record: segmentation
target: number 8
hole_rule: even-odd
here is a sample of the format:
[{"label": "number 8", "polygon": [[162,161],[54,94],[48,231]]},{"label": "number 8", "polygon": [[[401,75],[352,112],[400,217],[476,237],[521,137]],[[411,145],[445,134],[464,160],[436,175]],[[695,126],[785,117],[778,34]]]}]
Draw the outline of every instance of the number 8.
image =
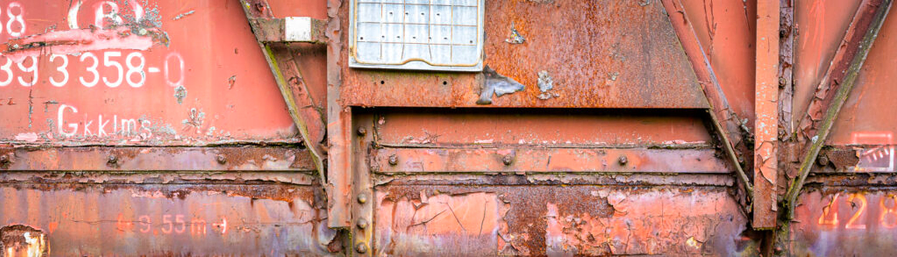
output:
[{"label": "number 8", "polygon": [[[26,24],[23,19],[24,10],[18,2],[13,2],[8,5],[7,11],[7,15],[9,16],[9,20],[6,24],[6,28],[11,37],[18,37],[24,34],[26,29]],[[21,23],[21,29],[17,32],[12,31],[12,25],[14,21]],[[13,15],[13,7],[18,7],[19,11],[19,15]]]},{"label": "number 8", "polygon": [[[127,56],[126,61],[126,65],[128,69],[126,75],[127,81],[132,87],[137,88],[141,87],[145,82],[146,78],[146,74],[143,70],[145,65],[145,59],[140,52],[133,52]],[[139,81],[136,82],[132,81],[132,75],[135,73],[139,73],[140,77]],[[139,58],[139,65],[135,66],[132,65],[132,58]]]}]

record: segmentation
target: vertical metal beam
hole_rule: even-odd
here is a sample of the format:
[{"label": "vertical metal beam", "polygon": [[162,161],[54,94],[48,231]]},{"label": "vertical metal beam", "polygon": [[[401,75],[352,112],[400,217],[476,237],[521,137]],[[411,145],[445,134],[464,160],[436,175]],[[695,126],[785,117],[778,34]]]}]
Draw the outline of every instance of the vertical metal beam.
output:
[{"label": "vertical metal beam", "polygon": [[328,0],[328,23],[325,32],[328,40],[327,53],[327,130],[329,146],[328,155],[328,179],[326,187],[328,194],[328,226],[333,227],[346,227],[351,225],[351,204],[354,198],[351,184],[353,180],[352,159],[351,107],[340,105],[341,69],[339,62],[342,57],[342,39],[343,33],[340,28],[342,22],[339,16],[339,10],[342,6],[343,0]]},{"label": "vertical metal beam", "polygon": [[[779,115],[780,135],[784,136],[779,143],[785,143],[791,139],[790,135],[793,130],[793,117],[792,113],[793,105],[793,75],[794,53],[793,46],[795,37],[794,28],[794,0],[780,0],[781,6],[780,11],[781,15],[780,22],[780,55],[779,80],[780,93],[779,98]],[[781,163],[786,160],[780,160]]]},{"label": "vertical metal beam", "polygon": [[[855,83],[858,72],[862,67],[887,15],[893,0],[865,0],[860,5],[849,27],[841,46],[836,53],[830,67],[815,94],[816,98],[812,100],[807,115],[801,122],[800,128],[806,137],[810,138],[809,146],[805,149],[805,153],[798,171],[798,176],[792,183],[787,192],[784,204],[787,208],[789,218],[793,217],[793,210],[796,204],[797,197],[817,157],[829,134],[837,116]],[[831,95],[832,90],[835,94]]]},{"label": "vertical metal beam", "polygon": [[373,236],[375,231],[374,226],[373,209],[378,203],[373,191],[371,170],[369,162],[369,157],[377,132],[374,126],[374,120],[371,115],[356,115],[353,118],[354,135],[350,138],[351,142],[353,179],[351,185],[355,200],[352,204],[352,213],[353,225],[350,230],[352,233],[352,250],[356,256],[372,256],[374,253]]},{"label": "vertical metal beam", "polygon": [[753,197],[753,188],[739,160],[739,155],[745,154],[737,152],[736,147],[744,147],[741,134],[737,116],[732,112],[727,99],[721,87],[709,61],[698,39],[693,27],[689,23],[684,8],[679,0],[663,0],[662,2],[668,13],[682,15],[670,15],[670,19],[677,34],[683,49],[691,62],[695,73],[701,84],[703,92],[710,106],[709,113],[713,127],[719,137],[727,157],[735,170],[737,176],[741,182],[749,199]]},{"label": "vertical metal beam", "polygon": [[755,92],[755,111],[756,117],[754,130],[755,134],[754,179],[753,225],[754,229],[770,229],[775,228],[777,216],[777,208],[776,185],[778,167],[777,156],[778,112],[778,92],[779,40],[780,1],[757,1],[756,63]]}]

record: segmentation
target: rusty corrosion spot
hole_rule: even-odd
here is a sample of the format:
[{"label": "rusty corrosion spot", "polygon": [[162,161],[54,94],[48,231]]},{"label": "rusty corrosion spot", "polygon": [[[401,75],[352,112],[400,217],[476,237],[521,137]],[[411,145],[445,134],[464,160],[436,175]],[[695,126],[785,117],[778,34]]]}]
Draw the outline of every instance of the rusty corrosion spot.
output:
[{"label": "rusty corrosion spot", "polygon": [[49,248],[47,238],[43,231],[34,228],[29,226],[16,224],[18,225],[11,225],[0,228],[0,248],[3,256],[49,256]]}]

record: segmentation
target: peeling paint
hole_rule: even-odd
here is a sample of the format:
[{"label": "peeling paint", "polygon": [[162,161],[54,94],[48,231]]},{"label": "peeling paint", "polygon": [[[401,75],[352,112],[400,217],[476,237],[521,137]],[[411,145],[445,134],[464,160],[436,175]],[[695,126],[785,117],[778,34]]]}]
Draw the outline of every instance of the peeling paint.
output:
[{"label": "peeling paint", "polygon": [[507,39],[505,39],[505,42],[511,44],[522,44],[525,42],[525,38],[518,32],[516,28],[515,29],[513,24],[512,23],[511,31]]},{"label": "peeling paint", "polygon": [[187,96],[187,92],[186,88],[182,85],[181,85],[176,88],[175,89],[174,97],[177,99],[178,104],[182,104],[183,103],[183,99]]},{"label": "peeling paint", "polygon": [[492,98],[493,94],[498,97],[520,91],[524,90],[526,87],[513,79],[503,76],[497,73],[489,67],[487,65],[484,69],[483,74],[485,78],[485,81],[477,104],[484,105],[492,104]]},{"label": "peeling paint", "polygon": [[182,13],[173,18],[172,20],[178,20],[190,15],[194,13],[195,11],[196,10],[191,10],[184,13]]},{"label": "peeling paint", "polygon": [[417,199],[400,198],[392,199],[386,194],[378,193],[377,217],[384,217],[377,220],[377,224],[379,253],[384,254],[397,254],[418,252],[435,253],[460,253],[451,249],[462,244],[477,245],[481,254],[493,253],[499,250],[500,233],[507,230],[507,224],[502,220],[511,206],[499,200],[496,194],[483,192],[457,195],[439,194],[427,196],[427,192],[421,191]]},{"label": "peeling paint", "polygon": [[547,71],[543,70],[538,73],[538,86],[541,93],[536,97],[542,100],[546,100],[555,97],[560,96],[556,93],[553,94],[548,92],[554,88],[554,83],[552,78]]}]

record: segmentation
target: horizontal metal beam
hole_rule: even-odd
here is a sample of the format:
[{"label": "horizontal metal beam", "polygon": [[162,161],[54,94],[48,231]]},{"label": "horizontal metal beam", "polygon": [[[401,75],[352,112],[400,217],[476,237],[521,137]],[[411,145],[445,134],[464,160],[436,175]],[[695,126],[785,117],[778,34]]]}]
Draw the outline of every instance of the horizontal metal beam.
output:
[{"label": "horizontal metal beam", "polygon": [[56,148],[2,147],[0,151],[0,171],[220,171],[314,171],[315,167],[308,150],[284,147],[70,147]]},{"label": "horizontal metal beam", "polygon": [[462,149],[408,148],[386,148],[373,151],[370,164],[375,172],[386,173],[414,173],[447,172],[457,173],[472,172],[510,172],[514,173],[551,172],[656,172],[711,173],[730,173],[731,171],[724,160],[716,157],[715,149],[587,149],[557,148],[553,149],[539,148],[484,148]]},{"label": "horizontal metal beam", "polygon": [[251,18],[250,23],[260,42],[296,42],[322,44],[326,42],[326,38],[324,34],[324,29],[327,23],[321,20],[308,17],[288,17],[284,18]]}]

